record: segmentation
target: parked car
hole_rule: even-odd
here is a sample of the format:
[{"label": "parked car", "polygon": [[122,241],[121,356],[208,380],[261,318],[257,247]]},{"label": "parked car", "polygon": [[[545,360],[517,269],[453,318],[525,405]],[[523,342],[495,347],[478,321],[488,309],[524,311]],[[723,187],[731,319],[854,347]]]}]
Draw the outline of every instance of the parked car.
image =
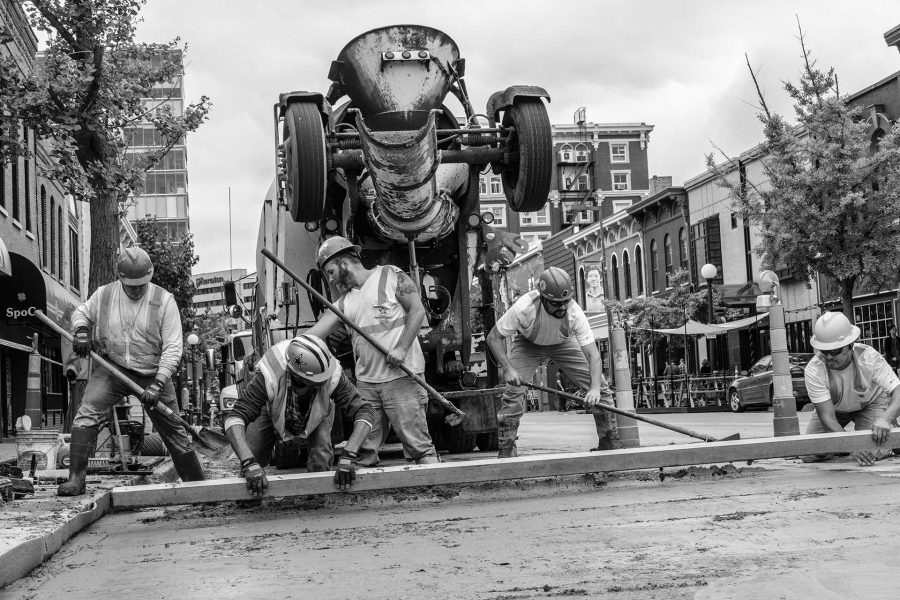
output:
[{"label": "parked car", "polygon": [[[748,372],[743,372],[745,376],[735,379],[730,386],[728,394],[729,406],[733,412],[739,412],[749,407],[772,407],[773,387],[772,356],[767,355],[752,365]],[[790,371],[792,378],[793,393],[798,409],[809,401],[804,379],[804,368],[813,357],[813,353],[790,353],[789,357]]]}]

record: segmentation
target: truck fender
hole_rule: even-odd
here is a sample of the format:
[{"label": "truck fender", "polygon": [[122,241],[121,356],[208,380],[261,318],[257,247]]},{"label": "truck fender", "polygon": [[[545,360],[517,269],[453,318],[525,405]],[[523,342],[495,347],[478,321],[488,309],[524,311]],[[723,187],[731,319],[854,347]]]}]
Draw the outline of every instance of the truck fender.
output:
[{"label": "truck fender", "polygon": [[505,88],[505,90],[496,92],[491,95],[487,103],[486,113],[493,118],[495,122],[499,122],[499,112],[513,105],[517,98],[528,97],[546,98],[549,103],[551,100],[549,94],[544,88],[538,86],[524,85],[516,85]]},{"label": "truck fender", "polygon": [[279,116],[284,116],[289,105],[296,102],[310,103],[315,104],[321,115],[326,132],[331,131],[329,126],[332,113],[332,105],[327,101],[322,93],[301,91],[294,91],[279,94]]}]

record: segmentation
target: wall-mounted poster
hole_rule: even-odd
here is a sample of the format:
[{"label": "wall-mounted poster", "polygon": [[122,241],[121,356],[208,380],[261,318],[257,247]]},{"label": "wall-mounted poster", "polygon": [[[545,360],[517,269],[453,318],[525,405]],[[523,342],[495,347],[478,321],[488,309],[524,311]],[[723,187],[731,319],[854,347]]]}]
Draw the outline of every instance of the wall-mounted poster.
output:
[{"label": "wall-mounted poster", "polygon": [[583,308],[586,313],[594,313],[605,311],[602,272],[600,263],[583,263],[584,273],[584,303]]}]

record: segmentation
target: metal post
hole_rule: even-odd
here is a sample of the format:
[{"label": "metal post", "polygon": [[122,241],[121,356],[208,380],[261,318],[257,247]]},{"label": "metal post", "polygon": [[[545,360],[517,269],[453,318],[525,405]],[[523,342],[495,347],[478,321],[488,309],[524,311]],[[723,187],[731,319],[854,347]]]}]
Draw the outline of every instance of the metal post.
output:
[{"label": "metal post", "polygon": [[[614,326],[610,323],[610,347],[615,387],[616,407],[631,412],[635,412],[634,401],[631,383],[631,376],[624,330],[617,322]],[[640,447],[639,431],[635,420],[625,416],[617,414],[616,419],[620,443],[626,448]]]},{"label": "metal post", "polygon": [[[773,427],[775,437],[794,435],[799,435],[799,424],[790,371],[784,315],[784,307],[779,296],[779,287],[777,275],[771,271],[763,271],[760,275],[759,285],[764,292],[771,291],[772,295],[769,304],[769,314],[773,377]],[[758,296],[757,306],[765,306],[767,296]]]}]

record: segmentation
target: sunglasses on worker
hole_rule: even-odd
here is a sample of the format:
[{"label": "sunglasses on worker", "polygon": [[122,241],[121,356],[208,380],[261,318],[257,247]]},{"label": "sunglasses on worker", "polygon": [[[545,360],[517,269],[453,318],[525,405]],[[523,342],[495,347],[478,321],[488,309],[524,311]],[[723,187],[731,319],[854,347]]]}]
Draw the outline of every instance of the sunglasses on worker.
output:
[{"label": "sunglasses on worker", "polygon": [[559,308],[566,307],[571,301],[571,299],[567,299],[556,301],[544,297],[544,301],[551,307]]},{"label": "sunglasses on worker", "polygon": [[845,349],[850,346],[843,346],[843,347],[831,350],[820,350],[821,354],[825,356],[831,357],[835,357],[843,353]]}]

